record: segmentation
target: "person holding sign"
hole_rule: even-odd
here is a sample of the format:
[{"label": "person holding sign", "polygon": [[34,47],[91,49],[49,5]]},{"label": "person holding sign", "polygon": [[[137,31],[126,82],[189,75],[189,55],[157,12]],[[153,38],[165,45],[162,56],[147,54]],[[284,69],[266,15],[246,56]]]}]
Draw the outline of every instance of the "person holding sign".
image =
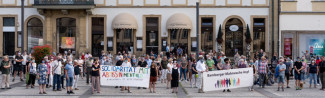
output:
[{"label": "person holding sign", "polygon": [[[225,64],[222,66],[222,70],[227,70],[231,69],[230,59],[229,58],[225,58],[224,60]],[[228,81],[229,85],[231,81],[227,80],[226,79],[226,83]],[[227,91],[228,92],[231,92],[228,88]],[[224,88],[223,92],[225,92],[226,90]]]},{"label": "person holding sign", "polygon": [[[127,58],[125,58],[123,63],[122,63],[121,67],[132,67],[132,66],[129,59]],[[127,88],[124,86],[122,86],[121,91],[123,91],[127,89],[128,91],[128,93],[132,93],[130,91],[130,87],[128,86]],[[122,58],[121,58],[122,60],[124,59]]]},{"label": "person holding sign", "polygon": [[204,72],[208,72],[208,69],[206,63],[205,63],[202,55],[199,56],[199,61],[197,62],[196,69],[198,73],[198,78],[199,76],[198,83],[199,91],[197,92],[202,93],[204,93],[202,88],[203,80],[202,82],[203,78],[203,75],[202,77],[203,73]]},{"label": "person holding sign", "polygon": [[95,61],[93,66],[92,64],[91,74],[92,80],[91,78],[92,82],[92,93],[93,95],[96,87],[97,93],[100,93],[100,86],[99,82],[100,70],[100,66],[98,61],[96,61]]}]

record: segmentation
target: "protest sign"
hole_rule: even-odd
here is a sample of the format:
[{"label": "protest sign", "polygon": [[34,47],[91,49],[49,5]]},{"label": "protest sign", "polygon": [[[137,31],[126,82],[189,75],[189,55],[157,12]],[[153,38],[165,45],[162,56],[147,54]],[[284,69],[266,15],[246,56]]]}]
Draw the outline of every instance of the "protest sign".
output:
[{"label": "protest sign", "polygon": [[244,87],[248,87],[253,85],[253,69],[251,68],[242,68],[240,69],[232,69],[228,70],[214,71],[204,72],[203,75],[203,91],[210,91],[228,89]]},{"label": "protest sign", "polygon": [[122,86],[141,87],[149,87],[150,71],[150,69],[148,68],[136,67],[125,67],[117,66],[101,65],[100,76],[100,84],[104,86]]}]

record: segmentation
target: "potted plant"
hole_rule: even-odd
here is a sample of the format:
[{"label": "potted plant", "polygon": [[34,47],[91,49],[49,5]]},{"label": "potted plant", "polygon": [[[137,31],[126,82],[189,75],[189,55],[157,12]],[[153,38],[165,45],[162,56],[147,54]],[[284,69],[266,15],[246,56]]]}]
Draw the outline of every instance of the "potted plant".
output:
[{"label": "potted plant", "polygon": [[218,33],[217,37],[217,41],[220,45],[223,41],[223,37],[222,39],[223,36],[223,33],[221,27],[221,26],[220,24]]},{"label": "potted plant", "polygon": [[41,63],[42,59],[46,56],[48,55],[48,57],[51,53],[52,49],[49,45],[46,45],[42,46],[35,46],[33,47],[33,51],[32,55],[35,59],[35,61],[37,64]]},{"label": "potted plant", "polygon": [[251,43],[252,40],[249,27],[247,23],[246,36],[245,34],[246,38],[246,43]]}]

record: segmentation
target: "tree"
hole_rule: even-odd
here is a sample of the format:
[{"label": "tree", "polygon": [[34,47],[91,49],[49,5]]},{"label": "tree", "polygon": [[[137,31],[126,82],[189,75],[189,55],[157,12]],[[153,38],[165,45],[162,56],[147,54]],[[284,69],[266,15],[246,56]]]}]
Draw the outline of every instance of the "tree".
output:
[{"label": "tree", "polygon": [[223,37],[222,39],[223,36],[223,33],[221,27],[221,26],[220,24],[218,33],[217,37],[217,41],[220,45],[223,41]]},{"label": "tree", "polygon": [[250,32],[249,25],[247,23],[246,35],[245,34],[246,38],[246,43],[251,43],[252,40]]}]

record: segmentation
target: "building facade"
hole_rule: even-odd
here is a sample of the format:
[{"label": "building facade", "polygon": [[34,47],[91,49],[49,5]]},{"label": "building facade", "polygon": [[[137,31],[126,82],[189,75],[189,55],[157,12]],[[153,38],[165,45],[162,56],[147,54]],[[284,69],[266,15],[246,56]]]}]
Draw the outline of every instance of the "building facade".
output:
[{"label": "building facade", "polygon": [[[0,41],[0,56],[8,54],[12,55],[14,51],[21,50],[22,43],[28,52],[32,52],[32,47],[42,45],[50,45],[53,49],[53,51],[62,53],[66,51],[71,50],[77,54],[84,52],[89,52],[96,56],[100,55],[101,50],[109,51],[114,54],[124,51],[138,55],[152,52],[157,53],[166,51],[166,47],[169,46],[171,50],[179,47],[183,49],[185,53],[193,53],[198,49],[208,52],[212,50],[217,50],[224,51],[226,55],[232,57],[237,52],[245,55],[250,54],[261,49],[268,53],[274,48],[271,44],[274,33],[276,21],[274,7],[277,1],[267,0],[25,0],[25,8],[24,23],[21,22],[21,0],[1,0],[0,11],[0,37],[4,39]],[[200,2],[199,33],[199,46],[197,46],[196,19],[196,2]],[[223,42],[218,44],[217,39],[220,27],[221,29]],[[245,41],[248,29],[252,39],[251,44]],[[21,24],[24,24],[25,29],[24,34],[24,41],[21,40]]]},{"label": "building facade", "polygon": [[313,53],[317,55],[325,55],[325,51],[323,46],[325,45],[325,23],[324,25],[325,19],[325,0],[282,0],[281,3],[280,24],[281,38],[281,53],[282,55],[296,58],[298,56],[303,56],[306,51],[310,52],[308,53]]}]

